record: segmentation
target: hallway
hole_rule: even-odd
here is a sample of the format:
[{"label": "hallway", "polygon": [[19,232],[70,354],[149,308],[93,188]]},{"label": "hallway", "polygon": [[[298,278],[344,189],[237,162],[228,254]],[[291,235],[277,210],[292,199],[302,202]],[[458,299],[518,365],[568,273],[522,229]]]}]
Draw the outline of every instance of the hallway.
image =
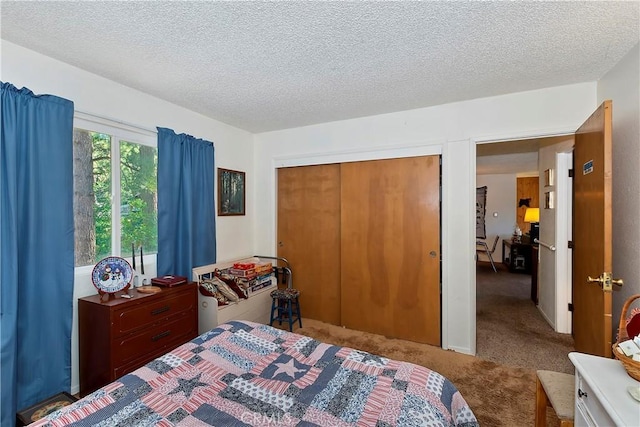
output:
[{"label": "hallway", "polygon": [[478,262],[476,269],[476,313],[477,357],[509,365],[535,369],[543,369],[569,373],[575,372],[567,354],[575,350],[572,335],[556,333],[546,321],[530,298],[531,282],[531,275],[510,273],[503,264],[497,264],[498,272],[494,273],[489,263]]}]

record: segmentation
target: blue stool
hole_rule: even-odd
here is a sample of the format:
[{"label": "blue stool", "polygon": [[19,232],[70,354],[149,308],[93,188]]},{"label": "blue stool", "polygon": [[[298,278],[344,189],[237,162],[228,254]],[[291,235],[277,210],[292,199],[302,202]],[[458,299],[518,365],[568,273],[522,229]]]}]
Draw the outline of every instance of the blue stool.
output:
[{"label": "blue stool", "polygon": [[291,288],[273,290],[270,294],[272,302],[270,321],[270,326],[272,326],[274,321],[278,321],[280,326],[282,325],[282,321],[286,319],[289,324],[289,330],[292,331],[292,326],[297,320],[302,328],[299,299],[299,290]]}]

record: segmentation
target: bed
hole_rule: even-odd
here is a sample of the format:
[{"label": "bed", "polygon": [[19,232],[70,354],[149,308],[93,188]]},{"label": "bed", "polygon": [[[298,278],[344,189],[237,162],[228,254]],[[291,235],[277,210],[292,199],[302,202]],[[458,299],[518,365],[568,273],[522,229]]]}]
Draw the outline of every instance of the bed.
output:
[{"label": "bed", "polygon": [[136,425],[179,426],[243,426],[247,425],[270,426],[343,426],[352,425],[375,426],[478,426],[475,416],[462,396],[451,382],[438,373],[417,365],[388,359],[350,348],[329,345],[305,336],[247,321],[230,321],[215,328],[76,402],[48,415],[30,426],[132,426]]}]

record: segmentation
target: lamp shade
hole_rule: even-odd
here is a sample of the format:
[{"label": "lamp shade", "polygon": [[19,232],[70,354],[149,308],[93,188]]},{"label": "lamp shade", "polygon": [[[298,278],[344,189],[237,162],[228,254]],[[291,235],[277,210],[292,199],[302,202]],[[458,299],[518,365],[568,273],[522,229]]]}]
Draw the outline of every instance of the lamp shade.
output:
[{"label": "lamp shade", "polygon": [[539,208],[527,208],[525,212],[524,221],[524,222],[531,223],[535,223],[539,222]]}]

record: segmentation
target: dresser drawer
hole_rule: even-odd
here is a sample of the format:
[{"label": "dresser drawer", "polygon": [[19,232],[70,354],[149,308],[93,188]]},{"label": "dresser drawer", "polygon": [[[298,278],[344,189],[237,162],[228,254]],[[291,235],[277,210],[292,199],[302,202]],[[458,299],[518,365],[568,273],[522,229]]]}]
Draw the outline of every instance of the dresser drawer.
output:
[{"label": "dresser drawer", "polygon": [[133,307],[129,307],[115,313],[114,319],[113,332],[116,337],[124,335],[146,327],[155,323],[185,312],[195,310],[195,296],[191,293],[187,293],[164,298],[149,304],[140,304]]},{"label": "dresser drawer", "polygon": [[126,364],[136,359],[141,358],[148,360],[150,355],[172,346],[177,346],[187,341],[196,336],[195,322],[192,321],[195,316],[195,307],[190,310],[182,312],[173,317],[169,321],[160,323],[139,333],[129,335],[125,337],[116,339],[112,344],[113,358],[114,367]]},{"label": "dresser drawer", "polygon": [[576,384],[577,388],[575,398],[575,404],[576,412],[580,412],[580,417],[578,417],[586,423],[584,424],[575,423],[578,425],[585,425],[590,427],[607,426],[614,426],[616,425],[602,405],[595,392],[579,373],[576,378]]}]

